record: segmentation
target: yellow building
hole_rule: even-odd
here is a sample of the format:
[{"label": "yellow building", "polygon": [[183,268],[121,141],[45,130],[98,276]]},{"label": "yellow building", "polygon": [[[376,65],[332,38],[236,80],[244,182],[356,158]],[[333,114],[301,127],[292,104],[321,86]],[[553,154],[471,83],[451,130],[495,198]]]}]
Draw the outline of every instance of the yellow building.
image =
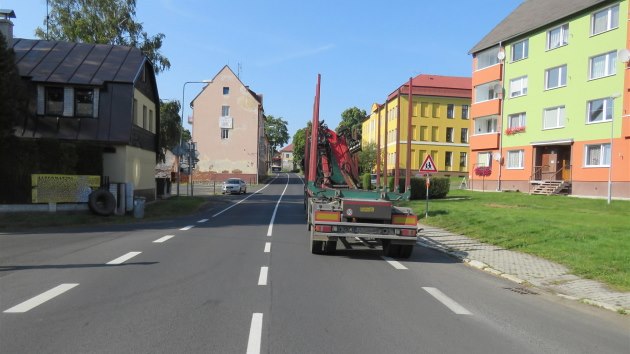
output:
[{"label": "yellow building", "polygon": [[[407,167],[408,146],[410,146],[410,164],[413,176],[417,174],[427,155],[431,155],[438,171],[436,175],[449,176],[466,176],[468,171],[469,133],[470,122],[469,117],[472,89],[472,78],[429,75],[419,75],[411,80],[411,124],[409,128],[409,83],[404,84],[391,93],[384,104],[373,104],[370,114],[362,124],[362,139],[363,147],[372,142],[380,152],[379,171],[385,169],[393,176],[397,168],[402,178],[405,174]],[[411,137],[407,134],[411,130]]]}]

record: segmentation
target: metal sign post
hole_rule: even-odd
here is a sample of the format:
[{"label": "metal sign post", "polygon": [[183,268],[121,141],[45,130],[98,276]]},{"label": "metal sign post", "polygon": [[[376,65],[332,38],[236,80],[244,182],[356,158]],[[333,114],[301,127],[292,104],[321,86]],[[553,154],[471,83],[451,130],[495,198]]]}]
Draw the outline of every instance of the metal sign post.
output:
[{"label": "metal sign post", "polygon": [[437,169],[431,155],[427,155],[419,171],[421,173],[425,173],[426,179],[426,201],[425,218],[428,218],[429,198],[430,177],[430,173],[437,173]]},{"label": "metal sign post", "polygon": [[426,187],[425,185],[426,193],[426,202],[425,215],[425,219],[428,218],[429,202],[429,196],[430,180],[430,176],[428,173],[426,176]]}]

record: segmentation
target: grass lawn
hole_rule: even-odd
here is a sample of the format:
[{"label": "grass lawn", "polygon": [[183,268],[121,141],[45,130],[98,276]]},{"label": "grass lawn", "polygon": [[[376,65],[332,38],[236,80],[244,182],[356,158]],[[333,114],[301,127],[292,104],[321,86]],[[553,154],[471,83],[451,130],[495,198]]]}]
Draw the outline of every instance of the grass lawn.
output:
[{"label": "grass lawn", "polygon": [[617,290],[630,291],[630,201],[613,201],[609,206],[605,200],[585,199],[560,196],[542,196],[517,193],[475,192],[464,190],[451,190],[447,198],[440,200],[429,200],[429,218],[425,219],[425,200],[410,201],[411,206],[421,219],[421,223],[439,227],[512,250],[528,253],[565,265],[576,275],[605,282]]},{"label": "grass lawn", "polygon": [[46,212],[18,213],[0,213],[0,231],[29,230],[27,229],[50,227],[95,224],[120,224],[156,220],[190,214],[198,210],[211,201],[207,198],[199,197],[172,197],[164,200],[159,200],[145,204],[145,215],[143,219],[136,219],[132,214],[121,216],[117,216],[113,215],[108,217],[98,216],[88,211],[82,212],[64,212],[50,213]]}]

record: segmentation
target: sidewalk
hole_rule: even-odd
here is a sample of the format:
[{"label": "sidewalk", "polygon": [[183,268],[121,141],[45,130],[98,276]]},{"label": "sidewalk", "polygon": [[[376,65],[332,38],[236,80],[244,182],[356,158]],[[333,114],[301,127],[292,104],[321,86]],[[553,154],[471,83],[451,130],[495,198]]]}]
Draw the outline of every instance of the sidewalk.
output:
[{"label": "sidewalk", "polygon": [[527,283],[565,298],[578,301],[597,306],[613,311],[621,311],[630,312],[630,293],[617,292],[609,289],[603,284],[592,280],[583,279],[569,273],[566,267],[534,256],[504,249],[496,246],[485,244],[470,238],[452,233],[435,227],[419,224],[423,230],[418,240],[421,245],[444,252],[462,260],[471,266],[505,278],[520,284]]}]

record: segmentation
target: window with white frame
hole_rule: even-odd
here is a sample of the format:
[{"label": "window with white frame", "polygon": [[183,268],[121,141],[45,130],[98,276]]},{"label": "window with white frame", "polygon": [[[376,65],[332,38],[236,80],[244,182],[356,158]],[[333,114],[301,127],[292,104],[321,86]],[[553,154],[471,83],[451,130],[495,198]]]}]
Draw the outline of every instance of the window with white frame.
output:
[{"label": "window with white frame", "polygon": [[465,152],[460,152],[460,167],[466,167],[467,165],[467,153]]},{"label": "window with white frame", "polygon": [[477,155],[477,166],[480,167],[490,167],[491,165],[491,152],[479,152]]},{"label": "window with white frame", "polygon": [[608,76],[611,76],[616,74],[617,51],[613,51],[596,56],[590,58],[589,63],[589,78],[590,80]]},{"label": "window with white frame", "polygon": [[452,166],[452,157],[453,153],[450,151],[446,151],[445,154],[445,166],[449,167]]},{"label": "window with white frame", "polygon": [[76,88],[74,96],[75,100],[75,115],[79,117],[94,117],[94,89],[80,89]]},{"label": "window with white frame", "polygon": [[524,150],[512,150],[507,152],[507,168],[510,169],[523,169],[524,167]]},{"label": "window with white frame", "polygon": [[565,24],[552,29],[547,32],[547,50],[554,49],[568,44],[569,24]]},{"label": "window with white frame", "polygon": [[469,105],[462,105],[462,109],[461,118],[464,119],[469,119]]},{"label": "window with white frame", "polygon": [[475,126],[475,135],[493,133],[497,132],[497,126],[498,116],[489,116],[487,117],[478,118],[474,120]]},{"label": "window with white frame", "polygon": [[618,28],[619,24],[619,4],[612,6],[594,13],[591,18],[591,35],[596,35],[600,33],[608,31],[613,29]]},{"label": "window with white frame", "polygon": [[610,166],[611,153],[610,144],[609,143],[605,144],[585,145],[585,161],[584,163],[586,167],[606,167]]},{"label": "window with white frame", "polygon": [[450,127],[447,127],[446,130],[446,142],[453,142],[453,136],[454,128]]},{"label": "window with white frame", "polygon": [[447,118],[451,119],[454,118],[454,104],[447,104]]},{"label": "window with white frame", "polygon": [[613,118],[613,98],[604,98],[593,100],[588,102],[587,107],[588,110],[587,123],[593,123],[607,121],[611,121]]},{"label": "window with white frame", "polygon": [[543,115],[543,129],[549,129],[560,128],[564,127],[565,115],[565,106],[559,106],[545,109]]},{"label": "window with white frame", "polygon": [[516,43],[511,46],[512,52],[512,56],[511,60],[514,61],[525,59],[528,57],[528,39],[526,39]]},{"label": "window with white frame", "polygon": [[520,113],[513,114],[508,116],[508,128],[526,127],[526,113],[522,112]]},{"label": "window with white frame", "polygon": [[527,94],[528,84],[528,78],[527,76],[523,76],[511,80],[510,83],[510,97],[517,97],[522,96]]},{"label": "window with white frame", "polygon": [[64,109],[64,87],[46,87],[45,90],[45,113],[48,115],[63,115]]},{"label": "window with white frame", "polygon": [[499,46],[496,46],[480,52],[476,54],[477,62],[477,71],[485,68],[499,63],[498,55],[499,51]]},{"label": "window with white frame", "polygon": [[468,143],[468,128],[461,128],[461,143]]},{"label": "window with white frame", "polygon": [[495,99],[498,99],[500,94],[501,88],[499,81],[495,81],[487,83],[475,87],[475,103],[477,103]]},{"label": "window with white frame", "polygon": [[222,107],[221,117],[225,117],[229,116],[230,112],[230,106],[224,105]]},{"label": "window with white frame", "polygon": [[566,86],[567,80],[567,65],[563,65],[557,67],[551,68],[546,70],[545,75],[545,89],[552,89]]}]

